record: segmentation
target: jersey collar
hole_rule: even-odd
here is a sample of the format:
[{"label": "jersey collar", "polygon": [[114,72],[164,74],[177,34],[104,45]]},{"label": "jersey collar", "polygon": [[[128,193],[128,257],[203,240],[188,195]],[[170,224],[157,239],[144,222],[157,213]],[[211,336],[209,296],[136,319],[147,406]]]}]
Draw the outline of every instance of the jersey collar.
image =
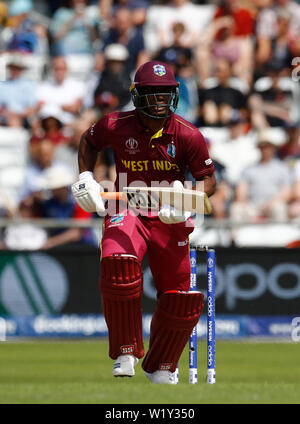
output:
[{"label": "jersey collar", "polygon": [[[168,134],[173,135],[175,131],[175,122],[174,115],[172,112],[171,114],[166,121],[165,124],[164,128],[162,130],[162,134]],[[135,110],[135,123],[137,131],[142,133],[146,133],[148,132],[146,128],[141,124],[139,119],[137,110]]]}]

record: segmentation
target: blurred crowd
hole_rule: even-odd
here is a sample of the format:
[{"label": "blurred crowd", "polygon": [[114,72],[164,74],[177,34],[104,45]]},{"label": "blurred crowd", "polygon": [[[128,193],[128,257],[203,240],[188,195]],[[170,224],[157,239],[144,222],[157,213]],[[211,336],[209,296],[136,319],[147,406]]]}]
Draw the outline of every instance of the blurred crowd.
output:
[{"label": "blurred crowd", "polygon": [[[91,219],[91,215],[77,208],[70,193],[70,184],[78,177],[77,153],[81,133],[102,116],[114,110],[133,109],[129,89],[135,71],[140,64],[152,59],[162,60],[172,65],[177,79],[180,83],[180,98],[177,113],[197,126],[203,134],[215,164],[218,187],[212,198],[214,220],[256,223],[293,221],[300,216],[300,0],[247,0],[199,1],[179,0],[159,1],[137,0],[36,0],[0,1],[0,217],[26,217]],[[23,232],[12,225],[3,231],[1,248],[14,248],[23,244],[35,248],[47,248],[71,242],[97,243],[92,231],[73,228],[51,230],[23,227]],[[113,151],[106,149],[97,158],[97,180],[115,180]]]}]

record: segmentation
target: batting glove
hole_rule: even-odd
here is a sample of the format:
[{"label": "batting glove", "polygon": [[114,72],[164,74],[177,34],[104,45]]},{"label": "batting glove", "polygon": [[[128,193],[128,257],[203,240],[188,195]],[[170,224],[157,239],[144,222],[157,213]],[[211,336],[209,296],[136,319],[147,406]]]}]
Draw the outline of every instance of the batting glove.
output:
[{"label": "batting glove", "polygon": [[102,186],[93,178],[93,173],[89,171],[85,171],[80,174],[77,182],[72,185],[72,192],[75,199],[78,204],[81,208],[87,212],[104,212],[105,208],[104,203],[101,197],[100,193],[104,191]]},{"label": "batting glove", "polygon": [[[187,211],[180,211],[172,206],[168,205],[164,204],[166,205],[162,205],[159,211],[158,216],[161,221],[166,224],[175,224],[187,221],[187,219],[191,216],[191,212]],[[183,185],[179,180],[175,180],[173,184],[173,187],[179,190],[183,190]]]}]

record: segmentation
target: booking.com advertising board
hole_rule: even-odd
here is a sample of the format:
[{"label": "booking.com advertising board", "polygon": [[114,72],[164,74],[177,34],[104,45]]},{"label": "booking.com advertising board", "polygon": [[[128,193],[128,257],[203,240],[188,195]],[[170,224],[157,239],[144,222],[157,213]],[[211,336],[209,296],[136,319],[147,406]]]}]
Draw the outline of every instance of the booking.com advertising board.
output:
[{"label": "booking.com advertising board", "polygon": [[[0,339],[18,337],[100,337],[107,336],[107,328],[102,312],[99,290],[99,250],[85,246],[64,247],[46,251],[24,252],[2,251],[0,259]],[[300,339],[300,274],[299,251],[295,249],[252,249],[218,248],[216,252],[216,336],[220,338],[233,338],[255,336],[291,337]],[[145,337],[149,335],[151,317],[155,307],[156,290],[146,259],[143,264],[144,274],[143,321]],[[198,288],[206,294],[206,267],[204,254],[198,251],[197,280]],[[198,324],[198,335],[205,338],[206,330],[205,310]]]}]

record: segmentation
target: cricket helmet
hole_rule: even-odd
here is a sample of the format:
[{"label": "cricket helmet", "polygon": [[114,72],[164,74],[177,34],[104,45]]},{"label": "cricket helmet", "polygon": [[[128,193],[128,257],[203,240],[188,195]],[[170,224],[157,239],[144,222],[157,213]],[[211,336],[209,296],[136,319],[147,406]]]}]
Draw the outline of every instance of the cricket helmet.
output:
[{"label": "cricket helmet", "polygon": [[[179,84],[176,80],[172,67],[164,62],[156,61],[151,61],[145,63],[139,67],[135,75],[133,84],[131,85],[130,90],[135,108],[146,115],[156,119],[161,119],[170,115],[170,107],[175,111],[178,105],[179,97]],[[159,108],[164,107],[167,112],[163,115],[154,112]],[[166,102],[162,104],[161,98]]]}]

